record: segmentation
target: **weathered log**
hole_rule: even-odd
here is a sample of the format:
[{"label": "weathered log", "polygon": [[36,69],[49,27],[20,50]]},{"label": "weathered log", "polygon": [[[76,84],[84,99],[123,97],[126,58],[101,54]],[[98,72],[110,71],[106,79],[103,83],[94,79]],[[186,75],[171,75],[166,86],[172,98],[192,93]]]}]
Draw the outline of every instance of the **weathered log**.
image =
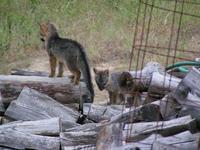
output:
[{"label": "weathered log", "polygon": [[46,94],[52,98],[56,98],[54,95],[59,93],[65,96],[65,99],[59,99],[59,97],[58,96],[56,100],[62,103],[71,103],[71,102],[75,103],[79,103],[81,95],[86,91],[85,84],[81,82],[78,86],[74,86],[67,77],[61,78],[38,77],[34,76],[26,76],[4,75],[0,75],[0,89],[2,96],[3,100],[6,104],[6,100],[8,100],[7,104],[9,101],[14,100],[18,97],[22,89],[26,86],[33,89],[37,90],[44,94]]},{"label": "weathered log", "polygon": [[1,91],[0,92],[0,115],[3,115],[5,111],[5,108],[2,100]]},{"label": "weathered log", "polygon": [[200,71],[194,67],[193,67],[183,80],[183,84],[190,89],[190,90],[192,94],[197,94],[200,98],[200,83],[199,85],[200,81]]},{"label": "weathered log", "polygon": [[60,135],[61,145],[62,147],[69,146],[83,145],[87,145],[94,144],[96,143],[97,133],[98,132],[90,131],[82,132],[84,131],[79,131],[77,132],[61,132]]},{"label": "weathered log", "polygon": [[168,93],[176,88],[181,80],[181,79],[178,78],[165,73],[164,67],[159,64],[160,63],[154,62],[149,62],[151,63],[147,63],[145,67],[144,67],[142,71],[132,71],[130,72],[134,80],[133,79],[134,88],[132,89],[142,92],[148,91],[148,94],[152,96],[157,96],[157,95],[161,97],[167,93]]},{"label": "weathered log", "polygon": [[146,64],[142,70],[136,71],[130,71],[130,72],[134,79],[135,78],[148,78],[150,79],[154,71],[155,72],[163,73],[165,70],[163,66],[157,62],[150,62]]},{"label": "weathered log", "polygon": [[15,150],[13,148],[1,147],[0,145],[0,150]]},{"label": "weathered log", "polygon": [[65,106],[57,102],[51,98],[46,95],[42,94],[37,91],[34,90],[27,87],[25,87],[20,94],[17,100],[11,102],[11,103],[5,113],[5,115],[14,119],[19,120],[29,121],[29,120],[33,121],[36,120],[47,119],[55,117],[60,117],[63,125],[63,128],[67,128],[75,126],[77,126],[76,122],[79,115],[79,114],[72,109]]},{"label": "weathered log", "polygon": [[96,150],[96,145],[95,144],[92,144],[88,145],[82,145],[70,146],[66,146],[62,147],[62,150],[81,150],[84,149],[82,150],[87,149],[92,150]]},{"label": "weathered log", "polygon": [[19,69],[12,69],[11,71],[11,75],[27,76],[35,76],[48,77],[49,75],[49,73],[40,71],[34,71]]},{"label": "weathered log", "polygon": [[[131,123],[143,121],[157,121],[161,120],[161,116],[159,108],[159,106],[155,104],[150,104],[152,103],[148,104],[131,109],[127,110],[124,111],[119,114],[114,116],[110,119],[109,123],[115,123],[120,122],[127,123]],[[149,115],[150,114],[152,115]]]},{"label": "weathered log", "polygon": [[65,132],[74,132],[85,131],[83,132],[88,131],[93,131],[98,132],[99,130],[99,126],[100,128],[102,124],[100,123],[89,123],[87,124],[83,124],[83,125],[70,128],[66,129]]},{"label": "weathered log", "polygon": [[[147,63],[144,67],[143,70],[135,71],[131,71],[129,72],[133,78],[133,87],[128,89],[125,88],[127,87],[123,87],[122,91],[126,91],[126,93],[131,93],[135,91],[137,91],[144,92],[148,90],[149,85],[151,81],[153,71],[154,72],[164,72],[164,67],[162,67],[159,63],[155,62],[151,62]],[[122,85],[119,86],[122,87]]]},{"label": "weathered log", "polygon": [[192,117],[197,119],[198,125],[200,128],[200,97],[197,96],[190,93],[186,94],[188,95],[186,96],[183,94],[178,97],[177,95],[175,99],[174,96],[173,92],[167,95],[159,101],[153,102],[153,104],[155,104],[159,106],[160,107],[160,111],[163,119],[166,120],[172,119],[178,117],[186,116],[187,115],[191,115]]},{"label": "weathered log", "polygon": [[114,105],[104,106],[96,104],[86,103],[85,103],[83,108],[84,108],[83,114],[88,116],[86,117],[96,122],[99,122],[103,120],[110,120],[110,118],[116,115],[121,113],[123,109],[123,105]]},{"label": "weathered log", "polygon": [[0,130],[0,146],[5,146],[10,148],[21,149],[28,149],[53,150],[59,150],[60,148],[60,142],[59,138],[55,137],[51,137],[38,135],[35,135],[14,130],[15,129],[9,129],[5,130]]},{"label": "weathered log", "polygon": [[200,84],[199,86],[200,80],[200,71],[197,69],[193,67],[192,69],[180,83],[176,89],[173,93],[173,97],[181,104],[184,104],[186,102],[186,98],[189,93],[196,95],[200,97]]},{"label": "weathered log", "polygon": [[181,79],[171,76],[167,74],[161,74],[157,72],[154,72],[152,76],[148,91],[148,94],[151,95],[160,95],[162,96],[176,89],[181,80]]},{"label": "weathered log", "polygon": [[0,123],[5,124],[15,121],[15,120],[10,118],[6,116],[2,116],[2,122]]},{"label": "weathered log", "polygon": [[[198,146],[200,137],[199,134],[195,135],[193,135],[188,131],[184,131],[186,132],[179,133],[179,134],[168,137],[162,137],[161,135],[157,134],[153,134],[147,138],[141,141],[132,143],[128,143],[120,147],[116,148],[116,150],[121,150],[134,149],[149,150],[158,150],[157,143],[165,145],[165,147],[168,147],[164,150],[198,150],[199,147]],[[159,144],[158,146],[160,146]]]},{"label": "weathered log", "polygon": [[13,129],[20,132],[33,134],[40,135],[47,135],[52,136],[59,135],[59,134],[61,131],[61,123],[59,118],[53,118],[51,119],[47,119],[35,121],[17,121],[5,124],[0,126],[0,130],[4,130]]},{"label": "weathered log", "polygon": [[170,136],[188,130],[192,132],[193,132],[197,130],[197,127],[196,120],[191,118],[191,116],[187,116],[179,118],[167,121],[149,122],[145,122],[130,124],[126,124],[124,128],[124,132],[123,133],[124,137],[126,137],[126,141],[138,141],[147,137],[151,134],[153,133],[157,133],[162,135],[163,136]]},{"label": "weathered log", "polygon": [[[197,119],[198,125],[200,127],[200,104],[200,98],[198,94],[199,94],[200,87],[199,85],[200,71],[197,69],[193,67],[192,69],[179,84],[175,90],[171,93],[170,94],[170,98],[168,98],[168,104],[167,108],[170,108],[170,111],[167,112],[171,112],[170,114],[165,112],[168,116],[175,116],[175,115],[180,117],[181,116],[190,115],[195,118]],[[172,103],[176,104],[172,106],[169,106],[169,102]],[[161,114],[162,112],[162,106],[161,108]],[[166,111],[166,108],[165,109]]]},{"label": "weathered log", "polygon": [[158,142],[154,142],[152,146],[152,150],[180,150],[180,149],[174,146],[168,145],[170,144],[165,144]]},{"label": "weathered log", "polygon": [[[12,69],[10,74],[12,75],[25,76],[33,76],[48,77],[49,75],[49,73],[48,72],[38,71],[32,71],[25,69]],[[71,75],[68,76],[68,75],[64,73],[64,77],[71,77],[69,76]],[[82,75],[80,81],[84,81],[82,77]]]},{"label": "weathered log", "polygon": [[154,104],[158,103],[156,104],[159,105],[160,109],[161,117],[162,115],[163,120],[168,120],[176,118],[177,115],[182,107],[176,100],[176,99],[173,98],[172,93],[170,93],[164,97],[159,101],[153,102]]},{"label": "weathered log", "polygon": [[177,115],[178,117],[187,116],[185,115],[190,115],[194,118],[196,118],[198,127],[200,128],[200,97],[196,96],[198,95],[194,95],[190,93],[189,93],[185,99],[179,100],[180,101],[185,102],[181,104],[181,108]]},{"label": "weathered log", "polygon": [[123,131],[123,124],[121,124],[117,123],[119,124],[112,124],[105,126],[98,132],[96,148],[98,149],[96,150],[108,150],[115,149],[117,147],[122,146],[123,138],[122,129]]}]

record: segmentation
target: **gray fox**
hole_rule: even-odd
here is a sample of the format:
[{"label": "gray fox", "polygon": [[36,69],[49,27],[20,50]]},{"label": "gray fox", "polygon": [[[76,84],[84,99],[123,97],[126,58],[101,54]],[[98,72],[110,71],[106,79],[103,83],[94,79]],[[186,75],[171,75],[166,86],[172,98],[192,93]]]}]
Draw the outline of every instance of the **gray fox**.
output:
[{"label": "gray fox", "polygon": [[126,94],[127,87],[133,87],[133,79],[131,75],[129,73],[125,72],[115,72],[110,74],[108,69],[102,70],[98,70],[100,69],[93,68],[93,70],[95,74],[95,80],[97,85],[99,89],[100,90],[104,90],[104,89],[108,91],[110,102],[110,104],[120,104],[125,101],[125,95],[123,94]]},{"label": "gray fox", "polygon": [[53,24],[49,22],[47,23],[40,23],[40,30],[41,40],[44,41],[44,46],[49,56],[50,65],[51,71],[49,77],[54,77],[55,75],[56,68],[57,62],[58,60],[59,66],[58,77],[62,77],[63,75],[63,69],[64,65],[68,65],[67,66],[72,75],[71,77],[73,82],[75,85],[79,84],[81,73],[82,73],[85,83],[86,81],[86,86],[90,93],[90,100],[86,101],[88,102],[93,102],[94,96],[94,91],[91,77],[90,68],[88,60],[87,55],[82,45],[76,41],[72,40],[73,39],[62,38],[60,37],[56,28],[54,24]]}]

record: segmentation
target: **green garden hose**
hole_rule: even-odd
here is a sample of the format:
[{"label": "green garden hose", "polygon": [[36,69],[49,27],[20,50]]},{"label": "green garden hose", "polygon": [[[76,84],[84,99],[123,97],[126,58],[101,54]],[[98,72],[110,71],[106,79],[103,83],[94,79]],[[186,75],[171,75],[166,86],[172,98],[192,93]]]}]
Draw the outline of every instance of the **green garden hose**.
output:
[{"label": "green garden hose", "polygon": [[166,71],[170,70],[174,68],[178,68],[179,71],[183,73],[187,73],[189,71],[187,67],[183,67],[186,66],[199,66],[200,68],[200,62],[196,61],[182,61],[184,62],[179,62],[168,66],[167,68],[166,66]]}]

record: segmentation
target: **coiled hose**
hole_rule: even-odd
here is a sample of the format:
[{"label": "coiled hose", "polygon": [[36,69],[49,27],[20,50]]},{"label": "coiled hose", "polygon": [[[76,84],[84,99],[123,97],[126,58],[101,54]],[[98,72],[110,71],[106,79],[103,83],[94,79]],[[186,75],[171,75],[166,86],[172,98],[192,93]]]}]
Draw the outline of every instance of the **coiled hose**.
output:
[{"label": "coiled hose", "polygon": [[178,62],[174,64],[170,65],[166,67],[166,71],[176,68],[181,72],[184,73],[186,73],[190,70],[186,67],[184,66],[196,66],[200,67],[200,62],[196,61],[184,61],[182,62]]}]

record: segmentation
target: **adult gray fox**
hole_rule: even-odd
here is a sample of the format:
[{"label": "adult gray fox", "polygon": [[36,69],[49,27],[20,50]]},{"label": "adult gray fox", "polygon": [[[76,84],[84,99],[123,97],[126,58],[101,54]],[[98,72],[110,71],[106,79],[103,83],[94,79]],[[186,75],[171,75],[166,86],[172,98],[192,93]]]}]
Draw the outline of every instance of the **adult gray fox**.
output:
[{"label": "adult gray fox", "polygon": [[93,69],[93,70],[95,74],[95,80],[97,85],[99,89],[100,90],[104,90],[104,89],[108,91],[109,96],[110,104],[119,104],[123,102],[124,102],[125,98],[126,91],[133,87],[133,77],[127,72],[119,72],[109,73],[109,70],[107,69],[102,70],[94,68]]},{"label": "adult gray fox", "polygon": [[62,77],[63,75],[63,66],[66,65],[71,73],[72,73],[72,77],[71,75],[72,80],[75,85],[79,84],[81,75],[82,73],[86,86],[90,93],[90,97],[88,101],[86,102],[93,102],[94,96],[94,92],[91,75],[90,70],[90,68],[88,60],[87,55],[82,45],[76,41],[71,39],[63,38],[60,37],[56,28],[54,24],[49,22],[47,23],[40,23],[40,30],[41,40],[44,41],[45,46],[44,46],[49,56],[50,65],[51,71],[49,77],[54,77],[55,75],[57,62],[58,60],[59,66],[58,77]]}]

